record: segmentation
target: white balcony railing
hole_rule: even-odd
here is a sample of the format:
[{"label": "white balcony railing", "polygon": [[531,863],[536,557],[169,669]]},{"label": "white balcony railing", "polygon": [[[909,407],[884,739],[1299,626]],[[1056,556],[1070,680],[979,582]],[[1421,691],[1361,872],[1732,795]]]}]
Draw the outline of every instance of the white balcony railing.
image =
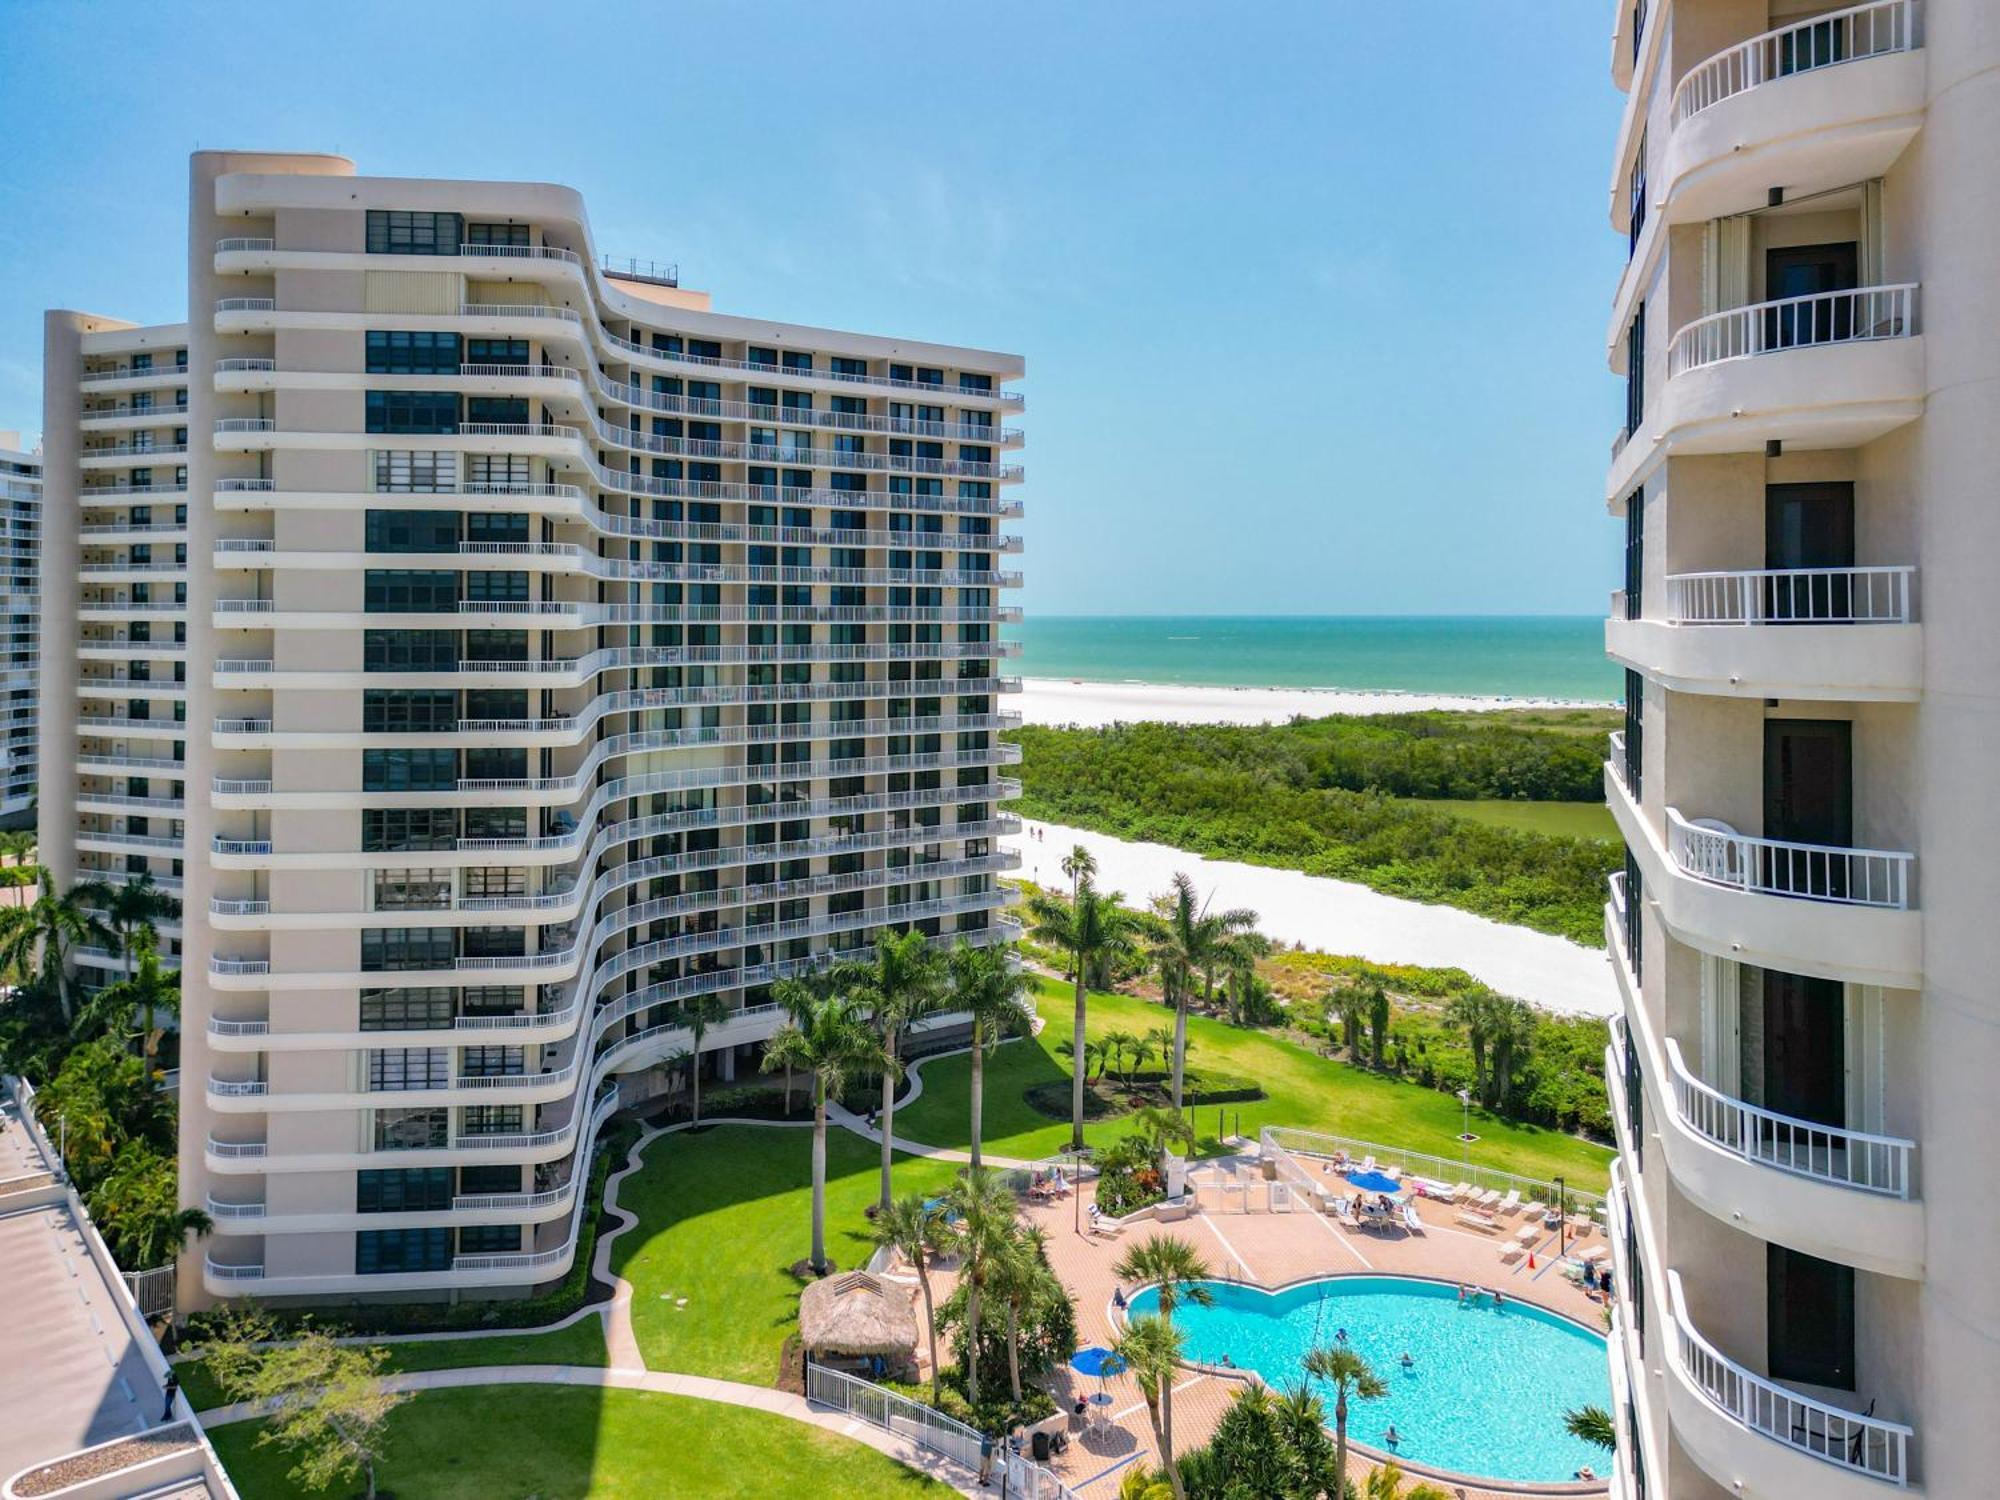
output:
[{"label": "white balcony railing", "polygon": [[1669,1269],[1667,1277],[1679,1362],[1687,1378],[1712,1405],[1734,1420],[1772,1440],[1833,1465],[1902,1487],[1908,1485],[1911,1428],[1898,1423],[1849,1411],[1791,1391],[1727,1358],[1696,1329],[1687,1313],[1680,1274]]},{"label": "white balcony railing", "polygon": [[1745,835],[1726,828],[1691,823],[1672,807],[1667,809],[1668,850],[1672,861],[1683,873],[1711,884],[1733,887],[1747,892],[1845,904],[1901,909],[1910,907],[1914,857],[1910,853],[1789,842]]},{"label": "white balcony railing", "polygon": [[1676,88],[1671,109],[1676,126],[1726,99],[1781,78],[1869,58],[1911,50],[1922,45],[1922,0],[1878,0],[1769,31],[1713,56],[1691,69]]},{"label": "white balcony railing", "polygon": [[1626,776],[1626,738],[1623,731],[1613,731],[1608,736],[1609,752],[1606,763],[1618,783],[1630,791]]},{"label": "white balcony railing", "polygon": [[1669,348],[1669,378],[1724,361],[1806,347],[1884,340],[1909,336],[1918,332],[1917,283],[1821,293],[1763,302],[1716,313],[1687,324],[1676,333]]},{"label": "white balcony railing", "polygon": [[1913,619],[1914,567],[1858,567],[1687,573],[1666,578],[1670,616],[1676,623],[1737,625],[1910,623]]},{"label": "white balcony railing", "polygon": [[[1664,1044],[1676,1108],[1685,1125],[1721,1149],[1758,1164],[1845,1187],[1905,1199],[1911,1196],[1915,1141],[1857,1131],[1784,1115],[1731,1097],[1694,1076],[1685,1064],[1675,1039],[1667,1038]],[[1622,1031],[1622,1018],[1614,1027]]]}]

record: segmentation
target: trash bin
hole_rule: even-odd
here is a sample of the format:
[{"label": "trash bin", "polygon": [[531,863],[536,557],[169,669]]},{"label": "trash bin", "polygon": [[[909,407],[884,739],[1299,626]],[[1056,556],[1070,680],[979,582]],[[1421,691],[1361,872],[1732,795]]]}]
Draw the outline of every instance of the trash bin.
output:
[{"label": "trash bin", "polygon": [[1033,1432],[1031,1445],[1032,1457],[1037,1462],[1046,1463],[1051,1455],[1051,1441],[1049,1433],[1044,1430],[1038,1429]]}]

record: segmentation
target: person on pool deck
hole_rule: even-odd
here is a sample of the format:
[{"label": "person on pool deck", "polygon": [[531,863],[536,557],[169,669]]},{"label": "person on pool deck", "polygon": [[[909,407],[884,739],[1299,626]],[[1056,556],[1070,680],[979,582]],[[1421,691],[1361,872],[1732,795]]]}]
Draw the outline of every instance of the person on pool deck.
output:
[{"label": "person on pool deck", "polygon": [[1128,1304],[1121,1287],[1114,1287],[1113,1305],[1122,1311],[1127,1308]]}]

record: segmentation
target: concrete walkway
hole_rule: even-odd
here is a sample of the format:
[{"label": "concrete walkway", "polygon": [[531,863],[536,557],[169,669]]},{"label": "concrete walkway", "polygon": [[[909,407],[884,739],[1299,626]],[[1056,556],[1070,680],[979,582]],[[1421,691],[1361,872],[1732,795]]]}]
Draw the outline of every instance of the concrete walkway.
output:
[{"label": "concrete walkway", "polygon": [[[844,1414],[816,1407],[801,1397],[769,1388],[690,1375],[640,1369],[554,1365],[496,1365],[388,1375],[382,1378],[388,1389],[407,1392],[511,1384],[548,1384],[626,1389],[701,1400],[776,1414],[869,1446],[967,1496],[977,1496],[976,1476],[954,1463],[887,1432]],[[257,1418],[263,1410],[255,1403],[238,1403],[202,1413],[203,1422],[211,1428]]]},{"label": "concrete walkway", "polygon": [[[928,1063],[969,1053],[970,1047],[938,1052],[912,1061],[906,1067],[907,1091],[895,1101],[898,1111],[922,1097],[924,1083],[922,1073]],[[892,1138],[892,1149],[909,1155],[950,1162],[969,1163],[971,1158],[969,1151],[931,1146],[898,1135]],[[854,1134],[879,1145],[882,1139],[881,1129],[833,1100],[828,1103],[828,1120]],[[982,1165],[1005,1168],[1025,1168],[1036,1164],[1028,1161],[982,1151]]]}]

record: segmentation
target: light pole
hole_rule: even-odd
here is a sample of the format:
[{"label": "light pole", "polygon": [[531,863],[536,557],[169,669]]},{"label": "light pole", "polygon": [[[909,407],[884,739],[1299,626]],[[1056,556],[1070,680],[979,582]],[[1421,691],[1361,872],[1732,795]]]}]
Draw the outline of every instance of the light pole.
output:
[{"label": "light pole", "polygon": [[1566,1252],[1566,1230],[1567,1224],[1565,1179],[1559,1175],[1554,1178],[1554,1184],[1557,1190],[1558,1238],[1558,1256],[1559,1260]]}]

